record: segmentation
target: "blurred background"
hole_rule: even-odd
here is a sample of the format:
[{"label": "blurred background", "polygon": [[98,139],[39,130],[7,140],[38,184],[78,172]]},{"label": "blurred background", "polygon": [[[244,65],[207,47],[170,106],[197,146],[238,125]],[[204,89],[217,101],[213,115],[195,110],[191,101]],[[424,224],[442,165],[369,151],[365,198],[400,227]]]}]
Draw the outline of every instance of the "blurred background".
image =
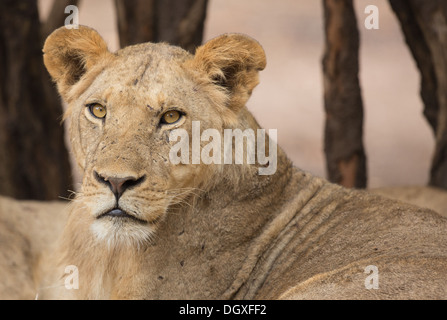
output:
[{"label": "blurred background", "polygon": [[[265,49],[267,57],[267,68],[260,73],[260,82],[248,103],[248,107],[265,129],[277,129],[279,145],[286,151],[296,166],[322,177],[327,177],[324,148],[325,113],[322,63],[325,47],[323,1],[291,0],[209,0],[206,9],[206,16],[203,33],[203,42],[224,33],[233,32],[245,33],[258,40]],[[359,79],[364,110],[363,141],[367,162],[367,187],[372,188],[386,186],[411,185],[426,185],[429,181],[430,170],[435,144],[434,134],[423,114],[424,106],[420,96],[420,77],[418,69],[404,38],[399,22],[388,1],[380,0],[357,0],[353,2],[360,39],[359,64]],[[78,1],[80,23],[94,28],[103,36],[112,51],[119,50],[120,44],[115,0]],[[375,5],[379,10],[379,29],[366,30],[364,22],[368,15],[364,9],[369,5]],[[42,22],[46,20],[52,10],[53,0],[38,0],[39,17]]]}]

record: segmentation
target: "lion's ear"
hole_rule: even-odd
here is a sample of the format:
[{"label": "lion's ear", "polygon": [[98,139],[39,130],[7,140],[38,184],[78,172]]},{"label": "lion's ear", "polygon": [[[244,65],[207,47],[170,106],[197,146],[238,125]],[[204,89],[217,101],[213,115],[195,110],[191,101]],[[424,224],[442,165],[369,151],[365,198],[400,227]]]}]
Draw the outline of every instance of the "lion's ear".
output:
[{"label": "lion's ear", "polygon": [[82,26],[77,29],[69,29],[65,27],[61,27],[48,36],[43,47],[44,59],[44,63],[49,73],[58,86],[58,90],[64,99],[70,87],[77,83],[85,73],[106,55],[111,55],[104,40],[96,31],[88,27]]},{"label": "lion's ear", "polygon": [[245,35],[239,34],[225,34],[209,41],[197,49],[193,61],[194,67],[205,72],[212,81],[217,85],[225,89],[229,96],[227,106],[236,112],[244,107],[254,88],[259,83],[258,76],[258,72],[264,69],[266,65],[266,58],[264,50],[257,41]]}]

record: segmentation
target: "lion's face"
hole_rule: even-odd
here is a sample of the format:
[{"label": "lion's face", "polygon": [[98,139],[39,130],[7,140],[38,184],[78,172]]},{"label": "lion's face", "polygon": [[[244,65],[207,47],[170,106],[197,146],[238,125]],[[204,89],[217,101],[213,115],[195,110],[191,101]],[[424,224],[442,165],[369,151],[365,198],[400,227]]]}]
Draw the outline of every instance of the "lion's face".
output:
[{"label": "lion's face", "polygon": [[[172,131],[178,128],[185,129],[191,137],[192,120],[199,121],[206,127],[222,129],[223,124],[215,108],[207,108],[205,113],[201,107],[210,103],[185,69],[180,63],[187,57],[185,53],[176,59],[167,60],[148,54],[140,54],[129,57],[125,50],[111,65],[106,67],[95,79],[86,91],[73,103],[72,118],[72,135],[75,140],[79,139],[84,161],[84,176],[81,196],[83,204],[87,207],[93,218],[92,230],[99,238],[118,237],[140,239],[149,237],[169,206],[182,200],[202,184],[205,173],[212,174],[207,166],[182,164],[175,165],[170,161],[169,154],[175,141],[170,141],[169,136]],[[151,45],[147,45],[145,52],[150,50]]]},{"label": "lion's face", "polygon": [[[82,188],[75,201],[85,209],[83,219],[87,219],[91,230],[97,238],[112,243],[134,243],[148,240],[170,207],[183,201],[214,178],[220,172],[219,165],[193,164],[191,152],[188,163],[174,163],[169,156],[177,142],[172,139],[171,133],[179,129],[185,130],[192,148],[193,121],[200,123],[201,129],[213,128],[220,132],[226,127],[235,125],[240,110],[244,105],[257,81],[257,71],[264,67],[265,62],[262,49],[256,42],[244,36],[236,35],[218,38],[201,47],[194,56],[178,48],[162,44],[144,44],[126,48],[115,54],[109,53],[98,34],[85,26],[77,30],[58,29],[48,38],[44,48],[46,67],[58,85],[60,93],[69,105],[67,116],[70,120],[70,137],[76,158],[83,172]],[[260,52],[257,60],[240,57],[240,48],[244,49],[243,55],[252,55],[246,46],[251,46]]]}]

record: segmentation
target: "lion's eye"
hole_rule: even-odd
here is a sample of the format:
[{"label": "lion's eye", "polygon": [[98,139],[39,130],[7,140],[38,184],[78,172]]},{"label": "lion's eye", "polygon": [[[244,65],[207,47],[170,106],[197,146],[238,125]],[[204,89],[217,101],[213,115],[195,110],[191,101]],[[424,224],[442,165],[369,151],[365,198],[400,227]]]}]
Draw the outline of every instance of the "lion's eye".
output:
[{"label": "lion's eye", "polygon": [[104,119],[107,113],[107,111],[106,107],[98,103],[95,103],[88,106],[90,111],[93,116],[99,119]]},{"label": "lion's eye", "polygon": [[161,123],[164,124],[173,124],[180,120],[180,119],[182,116],[182,115],[179,111],[173,110],[172,110],[163,114],[161,118]]}]

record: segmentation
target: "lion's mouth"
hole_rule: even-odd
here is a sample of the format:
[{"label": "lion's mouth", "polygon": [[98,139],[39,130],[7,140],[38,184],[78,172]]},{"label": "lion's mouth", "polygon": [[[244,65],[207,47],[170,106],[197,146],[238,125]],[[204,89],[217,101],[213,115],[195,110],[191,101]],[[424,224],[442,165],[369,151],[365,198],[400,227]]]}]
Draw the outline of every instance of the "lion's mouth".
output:
[{"label": "lion's mouth", "polygon": [[110,217],[116,219],[130,219],[140,223],[146,224],[147,222],[144,220],[138,218],[133,215],[129,214],[125,211],[120,208],[115,208],[102,214],[97,217],[97,219],[108,217]]}]

